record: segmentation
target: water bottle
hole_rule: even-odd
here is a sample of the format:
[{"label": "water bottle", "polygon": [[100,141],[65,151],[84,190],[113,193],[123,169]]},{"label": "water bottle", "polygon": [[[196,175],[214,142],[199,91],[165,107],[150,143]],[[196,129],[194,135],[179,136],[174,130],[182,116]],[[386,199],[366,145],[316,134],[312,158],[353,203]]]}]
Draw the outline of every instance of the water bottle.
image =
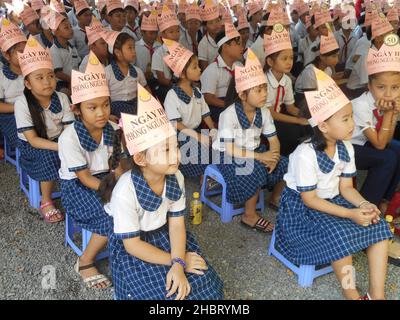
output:
[{"label": "water bottle", "polygon": [[395,228],[393,224],[393,216],[391,215],[386,215],[385,218],[386,222],[389,224],[391,232],[393,233],[395,232]]},{"label": "water bottle", "polygon": [[202,220],[202,204],[200,200],[199,199],[200,196],[198,192],[194,192],[193,195],[193,200],[191,201],[190,208],[190,215],[192,220],[191,221],[193,225],[197,225],[201,224]]}]

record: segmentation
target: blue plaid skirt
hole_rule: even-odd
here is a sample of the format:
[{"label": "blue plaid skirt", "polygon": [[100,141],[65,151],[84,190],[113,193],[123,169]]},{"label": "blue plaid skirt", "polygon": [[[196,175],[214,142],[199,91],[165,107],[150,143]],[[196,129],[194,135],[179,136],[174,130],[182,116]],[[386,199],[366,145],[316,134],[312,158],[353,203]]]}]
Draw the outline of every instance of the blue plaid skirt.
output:
[{"label": "blue plaid skirt", "polygon": [[[75,224],[91,232],[104,236],[109,236],[113,230],[113,218],[105,211],[101,200],[96,191],[85,186],[77,178],[70,180],[61,180],[61,196],[62,204],[66,211],[71,217]],[[101,180],[107,173],[95,176]]]},{"label": "blue plaid skirt", "polygon": [[59,156],[57,151],[48,150],[35,148],[31,146],[28,142],[18,139],[18,147],[20,150],[20,155],[19,162],[22,169],[33,179],[37,181],[54,181],[59,179],[59,171],[61,163],[60,162]]},{"label": "blue plaid skirt", "polygon": [[14,149],[17,145],[18,138],[15,118],[14,113],[0,113],[0,130],[5,137],[6,137],[9,144]]},{"label": "blue plaid skirt", "polygon": [[[234,204],[242,204],[255,195],[258,190],[265,187],[271,191],[274,186],[281,181],[288,168],[288,158],[281,156],[280,160],[275,169],[272,173],[268,173],[268,169],[260,161],[252,159],[242,159],[232,158],[226,153],[221,153],[220,158],[220,162],[217,166],[223,177],[227,185],[227,195],[228,201]],[[261,145],[255,152],[266,152],[267,150],[265,145]]]},{"label": "blue plaid skirt", "polygon": [[[133,256],[126,252],[122,241],[112,234],[109,240],[110,257],[115,295],[117,300],[166,300],[166,277],[171,267],[169,266],[148,263]],[[208,268],[204,275],[197,275],[189,273],[185,274],[191,286],[191,291],[186,300],[218,300],[223,299],[223,283],[212,267],[206,261]],[[167,224],[159,229],[149,232],[141,232],[140,236],[141,240],[167,252],[171,252],[169,234]],[[190,252],[195,252],[201,255],[199,245],[191,233],[187,232],[187,241],[186,250]],[[175,294],[167,300],[174,300],[177,294]]]},{"label": "blue plaid skirt", "polygon": [[197,177],[203,175],[205,170],[207,166],[210,162],[210,157],[212,150],[212,148],[200,143],[196,139],[189,136],[186,136],[184,140],[180,141],[178,140],[179,147],[181,150],[181,161],[179,169],[185,177]]},{"label": "blue plaid skirt", "polygon": [[[367,227],[360,226],[349,219],[341,218],[312,209],[306,206],[302,200],[300,194],[287,187],[286,187],[282,194],[275,230],[276,234],[276,248],[290,261],[295,264],[316,265],[328,264],[358,252],[374,244],[393,237],[387,224],[382,218],[378,224],[373,224]],[[355,207],[340,195],[332,199],[326,199],[330,202],[348,208],[353,208]]]},{"label": "blue plaid skirt", "polygon": [[122,113],[120,112],[137,115],[137,100],[135,97],[135,99],[128,101],[112,101],[111,104],[111,114],[117,116],[119,119]]}]

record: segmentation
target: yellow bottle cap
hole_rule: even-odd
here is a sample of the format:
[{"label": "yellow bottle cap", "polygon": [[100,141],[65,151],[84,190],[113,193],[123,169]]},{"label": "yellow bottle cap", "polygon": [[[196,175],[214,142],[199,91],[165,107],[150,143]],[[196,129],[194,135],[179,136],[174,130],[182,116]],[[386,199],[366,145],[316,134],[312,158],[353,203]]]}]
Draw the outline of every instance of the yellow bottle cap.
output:
[{"label": "yellow bottle cap", "polygon": [[393,221],[393,216],[391,215],[386,215],[385,220],[390,223]]},{"label": "yellow bottle cap", "polygon": [[194,192],[193,195],[194,198],[197,199],[200,197],[199,192]]}]

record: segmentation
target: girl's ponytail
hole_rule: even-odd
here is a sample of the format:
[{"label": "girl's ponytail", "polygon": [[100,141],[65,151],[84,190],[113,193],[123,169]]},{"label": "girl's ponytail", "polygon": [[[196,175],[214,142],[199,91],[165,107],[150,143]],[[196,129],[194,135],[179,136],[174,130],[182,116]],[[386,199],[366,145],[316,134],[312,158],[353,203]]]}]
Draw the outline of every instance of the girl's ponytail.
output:
[{"label": "girl's ponytail", "polygon": [[23,93],[27,101],[29,110],[30,112],[35,131],[39,137],[44,139],[48,139],[46,127],[44,119],[43,109],[36,98],[32,93],[30,90],[25,87]]}]

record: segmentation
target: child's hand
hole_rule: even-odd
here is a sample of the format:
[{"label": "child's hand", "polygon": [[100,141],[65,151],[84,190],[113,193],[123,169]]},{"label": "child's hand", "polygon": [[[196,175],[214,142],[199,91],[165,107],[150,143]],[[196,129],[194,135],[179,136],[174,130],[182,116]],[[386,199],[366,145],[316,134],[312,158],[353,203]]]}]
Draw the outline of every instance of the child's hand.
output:
[{"label": "child's hand", "polygon": [[389,100],[380,99],[376,100],[375,105],[376,106],[378,110],[383,112],[393,110],[393,108],[394,104],[395,104],[393,100]]},{"label": "child's hand", "polygon": [[310,124],[306,118],[298,118],[298,122],[297,124],[306,126],[309,125],[310,125]]},{"label": "child's hand", "polygon": [[373,210],[372,210],[368,208],[357,208],[353,209],[350,209],[351,214],[349,218],[354,222],[359,225],[366,227],[370,225],[372,223],[372,219],[376,216]]},{"label": "child's hand", "polygon": [[400,112],[400,97],[398,97],[394,99],[393,102],[393,109],[395,114],[399,114]]},{"label": "child's hand", "polygon": [[110,114],[109,119],[111,121],[118,124],[119,122],[119,118],[117,116],[113,115]]},{"label": "child's hand", "polygon": [[371,211],[371,212],[375,213],[375,217],[372,219],[372,223],[376,224],[379,223],[380,219],[380,215],[381,213],[377,206],[375,204],[367,202],[365,202],[361,207],[361,208],[370,209]]},{"label": "child's hand", "polygon": [[264,152],[258,155],[258,160],[263,163],[263,164],[268,165],[272,163],[276,163],[279,161],[280,157],[280,155],[278,151],[275,150],[271,151],[273,150],[265,152]]},{"label": "child's hand", "polygon": [[207,270],[208,268],[205,261],[201,256],[194,252],[187,252],[185,258],[186,263],[186,267],[185,271],[191,273],[199,275],[204,275],[204,272],[200,270]]},{"label": "child's hand", "polygon": [[268,162],[270,163],[266,164],[266,166],[268,169],[268,173],[272,173],[275,169],[277,165],[277,163],[275,162]]},{"label": "child's hand", "polygon": [[168,298],[177,292],[178,292],[175,300],[184,300],[186,296],[188,296],[190,292],[191,288],[189,283],[184,273],[183,267],[179,263],[174,263],[171,267],[167,275],[166,282],[166,289],[168,292],[166,296]]}]

